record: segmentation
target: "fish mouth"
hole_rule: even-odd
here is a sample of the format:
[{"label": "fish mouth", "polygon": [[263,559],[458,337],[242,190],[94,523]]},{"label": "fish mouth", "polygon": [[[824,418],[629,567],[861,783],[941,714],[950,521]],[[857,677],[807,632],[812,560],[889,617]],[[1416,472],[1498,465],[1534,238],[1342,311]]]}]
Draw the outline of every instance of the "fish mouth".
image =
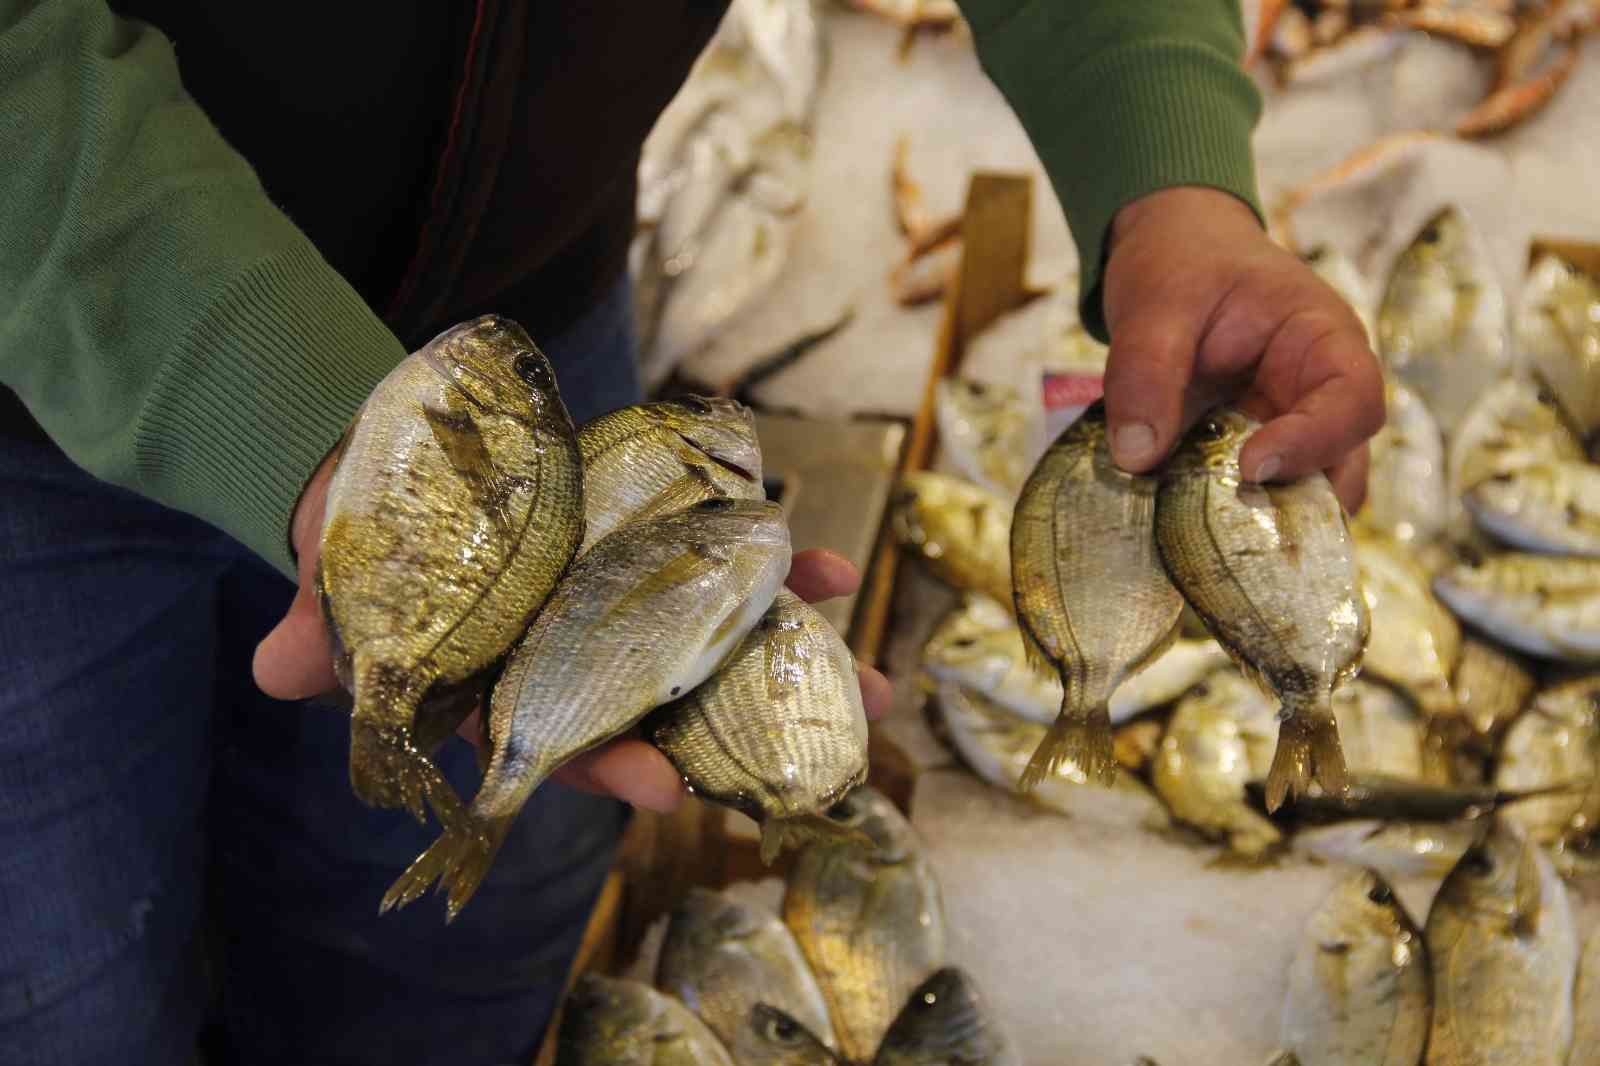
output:
[{"label": "fish mouth", "polygon": [[702,445],[692,437],[679,431],[678,436],[688,445],[703,454],[713,462],[748,482],[755,482],[757,479],[754,473]]}]

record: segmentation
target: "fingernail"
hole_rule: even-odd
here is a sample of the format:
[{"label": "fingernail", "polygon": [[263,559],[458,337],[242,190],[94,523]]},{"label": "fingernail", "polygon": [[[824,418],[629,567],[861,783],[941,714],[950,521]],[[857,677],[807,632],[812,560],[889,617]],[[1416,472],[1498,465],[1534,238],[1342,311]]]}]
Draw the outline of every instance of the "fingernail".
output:
[{"label": "fingernail", "polygon": [[1112,442],[1113,457],[1119,465],[1142,465],[1152,458],[1156,439],[1152,427],[1147,424],[1135,422],[1124,425],[1115,430]]},{"label": "fingernail", "polygon": [[1264,483],[1269,481],[1278,474],[1283,465],[1281,456],[1273,454],[1261,461],[1257,466],[1253,480],[1258,483]]}]

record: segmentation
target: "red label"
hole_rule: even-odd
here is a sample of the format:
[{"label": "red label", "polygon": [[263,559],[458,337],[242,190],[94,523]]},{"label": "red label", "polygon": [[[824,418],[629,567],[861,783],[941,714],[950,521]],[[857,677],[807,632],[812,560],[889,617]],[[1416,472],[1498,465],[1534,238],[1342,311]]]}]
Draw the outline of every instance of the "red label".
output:
[{"label": "red label", "polygon": [[1098,375],[1088,375],[1048,373],[1043,376],[1043,403],[1047,410],[1087,406],[1103,396],[1103,378]]}]

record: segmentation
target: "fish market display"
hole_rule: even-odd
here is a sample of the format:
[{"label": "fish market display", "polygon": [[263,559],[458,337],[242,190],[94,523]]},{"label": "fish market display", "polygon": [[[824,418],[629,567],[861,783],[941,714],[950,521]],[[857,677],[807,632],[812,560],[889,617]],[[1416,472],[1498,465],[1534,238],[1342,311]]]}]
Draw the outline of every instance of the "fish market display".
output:
[{"label": "fish market display", "polygon": [[1358,678],[1336,692],[1332,699],[1347,767],[1350,771],[1386,775],[1398,778],[1422,779],[1423,773],[1423,747],[1424,727],[1415,710],[1404,698],[1390,688]]},{"label": "fish market display", "polygon": [[585,424],[577,435],[583,466],[585,526],[580,554],[622,524],[682,511],[703,500],[718,497],[764,499],[761,458],[752,412],[734,400],[688,396],[676,400],[625,407]]},{"label": "fish market display", "polygon": [[1586,438],[1600,433],[1600,280],[1558,256],[1545,254],[1535,264],[1528,278],[1516,321],[1516,339],[1535,373],[1554,395],[1573,427]]},{"label": "fish market display", "polygon": [[1272,704],[1256,687],[1232,670],[1218,672],[1178,703],[1153,762],[1150,776],[1156,790],[1175,817],[1207,835],[1225,840],[1232,851],[1245,857],[1259,857],[1280,841],[1282,833],[1246,801],[1245,786],[1250,779],[1266,774],[1278,731]]},{"label": "fish market display", "polygon": [[824,616],[788,590],[780,590],[771,607],[712,678],[650,716],[644,735],[670,759],[696,794],[742,811],[762,824],[762,858],[770,863],[788,837],[837,831],[837,826],[820,813],[864,780],[867,770],[867,725],[853,656]]},{"label": "fish market display", "polygon": [[485,777],[467,815],[448,822],[440,839],[413,863],[385,896],[385,907],[412,901],[436,878],[449,892],[449,913],[457,913],[480,884],[510,824],[535,788],[561,763],[635,725],[649,710],[685,693],[706,679],[770,607],[790,566],[790,542],[780,507],[774,503],[712,498],[674,515],[622,527],[575,561],[512,655],[494,690],[489,713],[491,755]]},{"label": "fish market display", "polygon": [[1524,379],[1508,379],[1487,390],[1476,403],[1449,444],[1449,485],[1452,493],[1464,494],[1485,480],[1550,461],[1583,460],[1583,446],[1565,422],[1553,394]]},{"label": "fish market display", "polygon": [[1537,680],[1519,657],[1495,644],[1468,634],[1462,640],[1460,655],[1451,682],[1457,711],[1478,735],[1496,739],[1528,703],[1537,688]]},{"label": "fish market display", "polygon": [[1036,466],[1018,501],[1012,526],[1011,551],[1014,600],[1030,652],[1057,670],[1065,688],[1059,716],[1020,781],[1026,791],[1063,765],[1092,782],[1110,784],[1115,778],[1108,701],[1115,688],[1158,655],[1175,636],[1183,601],[1163,570],[1150,530],[1155,516],[1156,480],[1125,474],[1110,459],[1103,405],[1094,405],[1062,434]]},{"label": "fish market display", "polygon": [[1282,702],[1278,746],[1266,785],[1269,810],[1305,790],[1314,779],[1330,792],[1343,788],[1345,770],[1330,694],[1358,670],[1369,627],[1367,608],[1359,593],[1354,549],[1341,506],[1326,478],[1320,474],[1286,485],[1255,485],[1242,480],[1238,453],[1257,424],[1235,411],[1213,413],[1192,430],[1162,475],[1155,508],[1155,535],[1166,571],[1221,644],[1272,688]]},{"label": "fish market display", "polygon": [[[943,682],[935,695],[940,719],[958,755],[984,781],[1008,792],[1015,791],[1020,775],[1046,733],[1046,727],[1013,714],[978,693],[951,682]],[[1075,787],[1086,782],[1080,775],[1076,780],[1064,774],[1048,777],[1027,796],[1031,801],[1059,813],[1110,822],[1133,822],[1156,829],[1169,821],[1157,798],[1127,772],[1118,769],[1114,785],[1108,789],[1087,789]]]},{"label": "fish market display", "polygon": [[586,974],[580,977],[567,999],[557,1039],[555,1066],[737,1066],[715,1035],[694,1013],[676,1000],[641,983]]},{"label": "fish market display", "polygon": [[899,544],[919,558],[930,571],[955,588],[984,593],[1002,604],[1012,603],[1010,549],[1011,509],[1006,500],[959,478],[928,472],[915,472],[903,476],[891,499],[891,528]]},{"label": "fish market display", "polygon": [[914,990],[888,1030],[871,1066],[1020,1066],[1022,1061],[985,1005],[970,975],[952,966],[936,972]]},{"label": "fish market display", "polygon": [[1429,716],[1454,712],[1454,696],[1449,682],[1459,654],[1461,635],[1457,620],[1434,598],[1427,573],[1397,544],[1374,534],[1357,536],[1355,551],[1362,593],[1370,619],[1370,637],[1362,665],[1366,673],[1402,688]]},{"label": "fish market display", "polygon": [[1387,423],[1370,442],[1370,468],[1367,499],[1359,516],[1366,524],[1403,544],[1427,543],[1444,531],[1449,521],[1450,511],[1443,438],[1435,419],[1415,393],[1396,380],[1386,384]]},{"label": "fish market display", "polygon": [[981,487],[1009,499],[1015,498],[1028,474],[1028,463],[1035,451],[1033,440],[1039,428],[1014,388],[1000,385],[987,385],[970,379],[945,377],[936,382],[935,410],[942,451],[963,475]]},{"label": "fish market display", "polygon": [[1600,706],[1600,674],[1563,682],[1545,690],[1505,733],[1494,779],[1500,789],[1570,788],[1548,796],[1530,799],[1508,808],[1502,817],[1519,825],[1531,840],[1543,844],[1557,844],[1589,837],[1600,824]]},{"label": "fish market display", "polygon": [[1449,207],[1429,220],[1400,259],[1389,281],[1378,316],[1379,351],[1388,369],[1422,398],[1446,434],[1451,433],[1477,397],[1511,368],[1505,336],[1505,302],[1480,241],[1459,211]]},{"label": "fish market display", "polygon": [[574,431],[547,360],[519,326],[505,318],[486,316],[449,329],[396,367],[367,399],[342,443],[327,493],[316,587],[334,646],[336,674],[354,697],[350,762],[351,784],[358,798],[381,807],[404,807],[422,820],[424,794],[438,808],[459,802],[429,760],[416,731],[447,737],[469,706],[444,725],[418,722],[419,705],[467,687],[505,655],[553,588],[579,543],[583,521],[581,471]]},{"label": "fish market display", "polygon": [[828,816],[865,835],[875,846],[814,846],[801,852],[787,882],[782,914],[823,990],[843,1057],[856,1061],[870,1061],[882,1038],[913,989],[944,964],[946,948],[945,920],[939,887],[909,824],[885,796],[869,788],[860,788],[835,805]]},{"label": "fish market display", "polygon": [[692,888],[671,915],[657,968],[655,983],[693,1009],[726,1046],[736,1066],[786,1062],[831,1062],[831,1057],[795,1058],[794,1049],[808,1047],[807,1039],[825,1049],[835,1043],[824,997],[787,927],[774,915],[701,888]]},{"label": "fish market display", "polygon": [[1442,886],[1426,921],[1425,938],[1433,972],[1434,1005],[1426,1061],[1431,1066],[1564,1066],[1572,1040],[1574,984],[1579,947],[1566,892],[1549,859],[1509,823],[1497,820],[1484,841],[1466,852]]},{"label": "fish market display", "polygon": [[1298,1066],[1419,1066],[1428,1029],[1431,982],[1423,936],[1383,878],[1367,870],[1346,877],[1314,914],[1302,938],[1290,970],[1282,1032],[1284,1046]]},{"label": "fish market display", "polygon": [[1478,525],[1498,540],[1516,549],[1541,553],[1600,557],[1600,466],[1586,461],[1549,462],[1486,478],[1467,492],[1463,500]]},{"label": "fish market display", "polygon": [[1600,560],[1509,553],[1489,558],[1477,565],[1462,563],[1434,578],[1434,591],[1454,613],[1498,641],[1530,655],[1579,663],[1600,662]]}]

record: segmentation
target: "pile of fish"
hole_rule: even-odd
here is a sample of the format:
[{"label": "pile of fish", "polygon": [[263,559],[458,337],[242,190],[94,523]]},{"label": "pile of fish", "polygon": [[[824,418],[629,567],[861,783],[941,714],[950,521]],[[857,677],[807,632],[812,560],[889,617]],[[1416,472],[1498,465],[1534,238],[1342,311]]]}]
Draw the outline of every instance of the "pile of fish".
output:
[{"label": "pile of fish", "polygon": [[1341,0],[1261,0],[1261,15],[1249,59],[1267,64],[1281,85],[1304,84],[1353,73],[1400,49],[1409,35],[1419,33],[1456,42],[1484,56],[1494,71],[1488,94],[1456,121],[1453,132],[1460,137],[1482,137],[1503,132],[1544,107],[1573,72],[1581,56],[1583,36],[1600,24],[1600,4],[1589,0]]},{"label": "pile of fish", "polygon": [[[490,315],[451,329],[405,360],[374,390],[337,449],[326,501],[317,583],[341,682],[353,698],[350,768],[353,789],[369,805],[405,808],[421,821],[429,805],[444,827],[441,837],[394,883],[383,909],[412,901],[438,880],[453,918],[482,882],[515,817],[536,788],[564,762],[637,726],[675,765],[691,789],[763,823],[762,853],[770,859],[785,842],[839,831],[821,812],[866,778],[866,724],[853,657],[827,620],[782,587],[790,565],[790,536],[780,507],[766,500],[752,415],[735,401],[689,398],[625,408],[574,428],[545,358],[514,322]],[[441,775],[430,756],[481,705],[484,777],[468,807]]]},{"label": "pile of fish", "polygon": [[645,382],[650,389],[663,382],[682,358],[701,349],[726,325],[772,287],[786,263],[794,220],[808,197],[813,110],[823,69],[824,36],[815,0],[734,0],[721,27],[643,145],[638,175],[638,233],[631,253]]},{"label": "pile of fish", "polygon": [[585,975],[567,1001],[558,1035],[557,1066],[623,1066],[672,1063],[737,1066],[939,1066],[1016,1066],[1020,1061],[984,1003],[971,977],[948,962],[946,926],[939,888],[911,826],[884,795],[862,786],[826,812],[842,831],[803,849],[788,876],[781,916],[710,890],[693,888],[670,917],[651,984]]},{"label": "pile of fish", "polygon": [[[1389,423],[1374,442],[1368,502],[1347,524],[1322,483],[1238,488],[1231,463],[1248,425],[1229,412],[1204,420],[1156,477],[1131,479],[1110,467],[1094,408],[1056,441],[1017,498],[1014,466],[1002,460],[1031,414],[1004,392],[949,383],[941,395],[941,447],[962,475],[910,474],[897,493],[891,528],[903,546],[964,599],[938,626],[923,651],[939,733],[977,775],[1011,792],[1026,778],[1035,802],[1069,814],[1140,802],[1252,859],[1289,847],[1406,876],[1447,871],[1493,813],[1554,852],[1564,870],[1585,861],[1600,805],[1600,468],[1590,456],[1600,440],[1600,281],[1554,254],[1537,258],[1518,306],[1509,311],[1477,238],[1459,211],[1444,209],[1421,230],[1369,307],[1366,283],[1344,258],[1319,250],[1312,262],[1370,324],[1387,376]],[[1351,676],[1366,626],[1361,677]],[[1112,783],[1110,793],[1075,784]]]}]

